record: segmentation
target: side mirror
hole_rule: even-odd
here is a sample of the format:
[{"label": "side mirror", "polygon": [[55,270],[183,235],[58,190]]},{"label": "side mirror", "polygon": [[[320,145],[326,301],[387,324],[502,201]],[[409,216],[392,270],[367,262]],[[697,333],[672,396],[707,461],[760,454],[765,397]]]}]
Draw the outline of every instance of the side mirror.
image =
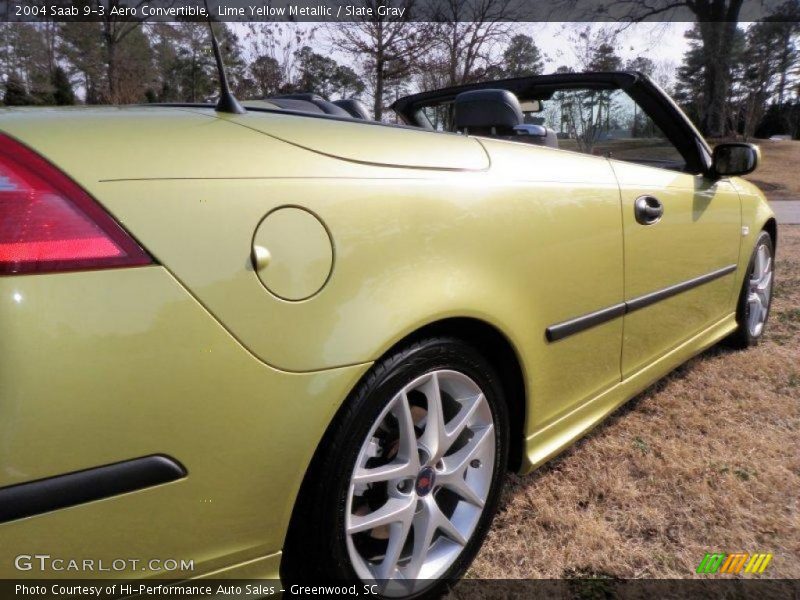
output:
[{"label": "side mirror", "polygon": [[517,135],[525,135],[537,137],[546,137],[547,131],[545,127],[541,125],[535,124],[522,124],[514,126],[514,130]]},{"label": "side mirror", "polygon": [[723,143],[714,147],[713,152],[713,170],[716,175],[721,176],[734,176],[743,175],[754,171],[757,167],[760,160],[760,151],[757,145],[745,143]]}]

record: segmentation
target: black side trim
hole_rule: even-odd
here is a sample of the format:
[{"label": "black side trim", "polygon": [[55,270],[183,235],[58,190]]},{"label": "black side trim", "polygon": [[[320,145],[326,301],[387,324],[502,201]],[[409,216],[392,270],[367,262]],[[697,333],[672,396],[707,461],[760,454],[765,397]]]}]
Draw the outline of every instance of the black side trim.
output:
[{"label": "black side trim", "polygon": [[153,455],[11,486],[0,488],[0,523],[6,522],[110,497],[181,479],[187,475],[186,469],[173,458],[161,455]]},{"label": "black side trim", "polygon": [[737,265],[733,264],[703,275],[633,299],[625,302],[547,327],[545,333],[547,340],[551,342],[559,340],[632,312],[646,307],[729,274],[737,270]]},{"label": "black side trim", "polygon": [[712,281],[733,272],[737,269],[737,265],[733,264],[712,272],[654,292],[638,297],[626,302],[627,309],[626,312],[632,312],[644,308],[662,300],[666,299],[688,290]]},{"label": "black side trim", "polygon": [[559,340],[584,330],[606,322],[624,315],[626,311],[626,306],[623,302],[604,309],[551,326],[546,329],[546,339],[551,342]]}]

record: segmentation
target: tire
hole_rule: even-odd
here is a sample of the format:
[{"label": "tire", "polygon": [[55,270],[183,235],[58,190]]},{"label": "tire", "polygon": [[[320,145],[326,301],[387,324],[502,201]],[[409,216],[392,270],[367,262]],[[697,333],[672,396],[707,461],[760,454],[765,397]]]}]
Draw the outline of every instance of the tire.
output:
[{"label": "tire", "polygon": [[728,339],[729,345],[735,348],[743,349],[757,345],[763,336],[771,307],[774,284],[774,242],[768,232],[762,230],[756,242],[738,300],[736,313],[738,328]]},{"label": "tire", "polygon": [[[319,582],[355,584],[376,583],[382,596],[407,598],[432,597],[446,591],[448,584],[461,577],[477,554],[496,512],[507,463],[509,427],[503,388],[496,371],[471,345],[453,337],[437,337],[420,340],[387,356],[373,367],[338,413],[316,453],[303,483],[284,549],[282,575],[285,584]],[[398,511],[395,521],[371,527],[390,508]],[[444,435],[430,418],[429,409],[442,406],[432,414],[443,414]],[[457,422],[465,426],[458,434]]]}]

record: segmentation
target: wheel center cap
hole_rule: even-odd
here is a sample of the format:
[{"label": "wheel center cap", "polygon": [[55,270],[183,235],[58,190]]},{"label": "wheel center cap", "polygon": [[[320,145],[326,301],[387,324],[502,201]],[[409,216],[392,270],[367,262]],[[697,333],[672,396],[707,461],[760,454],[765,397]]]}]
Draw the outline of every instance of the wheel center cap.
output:
[{"label": "wheel center cap", "polygon": [[435,482],[436,474],[433,468],[429,467],[424,467],[419,473],[416,482],[415,489],[418,496],[424,496],[431,492]]}]

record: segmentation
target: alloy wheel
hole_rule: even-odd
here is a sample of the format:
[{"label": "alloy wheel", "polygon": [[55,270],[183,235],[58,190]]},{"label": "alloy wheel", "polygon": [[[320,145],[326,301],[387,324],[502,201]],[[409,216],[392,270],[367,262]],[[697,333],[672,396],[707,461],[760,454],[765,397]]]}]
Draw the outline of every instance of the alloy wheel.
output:
[{"label": "alloy wheel", "polygon": [[495,466],[495,432],[492,412],[484,394],[477,384],[465,374],[450,370],[436,370],[413,380],[396,393],[375,421],[360,450],[352,474],[347,498],[345,527],[348,553],[357,575],[363,580],[378,581],[387,595],[412,593],[426,586],[424,581],[439,578],[453,565],[475,531],[490,492]]},{"label": "alloy wheel", "polygon": [[753,337],[758,337],[761,333],[767,318],[771,297],[771,289],[773,277],[773,259],[771,251],[767,244],[763,243],[758,246],[756,251],[749,277],[746,311],[746,320],[749,333]]}]

